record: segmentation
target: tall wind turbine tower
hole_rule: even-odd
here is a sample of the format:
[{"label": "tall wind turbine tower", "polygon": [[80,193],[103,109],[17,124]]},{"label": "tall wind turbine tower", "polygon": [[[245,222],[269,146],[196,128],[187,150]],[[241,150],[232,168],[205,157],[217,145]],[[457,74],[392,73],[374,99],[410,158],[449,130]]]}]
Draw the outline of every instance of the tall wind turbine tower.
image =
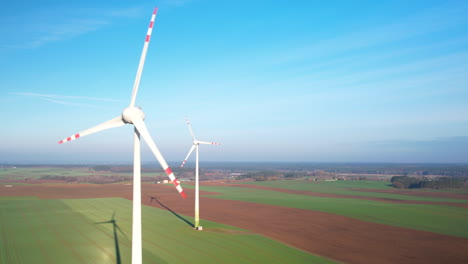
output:
[{"label": "tall wind turbine tower", "polygon": [[193,140],[193,144],[186,157],[182,163],[180,167],[182,168],[193,151],[195,148],[196,150],[196,170],[195,191],[195,221],[194,228],[197,230],[202,230],[202,228],[199,224],[199,146],[200,144],[215,145],[220,145],[220,143],[201,141],[197,140],[195,137],[193,132],[189,121],[187,117],[186,118],[186,122],[188,126]]},{"label": "tall wind turbine tower", "polygon": [[142,263],[142,243],[141,220],[141,170],[140,147],[140,135],[144,139],[154,155],[156,159],[175,186],[182,197],[186,199],[186,195],[172,171],[161,154],[148,131],[144,121],[145,116],[143,112],[140,108],[135,106],[135,102],[143,69],[152,31],[158,9],[156,6],[152,14],[150,23],[147,32],[134,84],[131,98],[129,106],[124,109],[122,114],[110,120],[71,136],[58,142],[60,144],[88,135],[104,130],[129,124],[134,125],[134,153],[133,176],[133,204],[132,227],[132,264],[138,264]]}]

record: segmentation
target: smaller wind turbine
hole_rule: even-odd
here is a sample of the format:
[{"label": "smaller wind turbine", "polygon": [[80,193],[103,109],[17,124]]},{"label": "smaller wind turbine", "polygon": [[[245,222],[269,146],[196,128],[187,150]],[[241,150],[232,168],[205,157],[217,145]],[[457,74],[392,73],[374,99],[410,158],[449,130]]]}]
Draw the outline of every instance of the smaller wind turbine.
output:
[{"label": "smaller wind turbine", "polygon": [[195,148],[196,150],[196,172],[195,193],[195,219],[194,228],[197,230],[202,230],[202,228],[199,224],[199,149],[198,151],[200,143],[201,144],[214,145],[220,145],[220,143],[201,141],[197,140],[194,135],[189,121],[187,117],[186,118],[186,122],[188,126],[193,140],[193,144],[186,157],[182,163],[180,167],[182,168],[193,151]]}]

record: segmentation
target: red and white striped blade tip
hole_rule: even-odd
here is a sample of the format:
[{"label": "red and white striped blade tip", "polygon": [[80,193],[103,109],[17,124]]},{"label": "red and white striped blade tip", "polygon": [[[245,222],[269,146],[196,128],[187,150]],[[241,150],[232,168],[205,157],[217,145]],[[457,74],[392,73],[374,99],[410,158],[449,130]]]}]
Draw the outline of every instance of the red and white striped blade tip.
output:
[{"label": "red and white striped blade tip", "polygon": [[80,137],[80,134],[78,133],[74,135],[62,140],[58,142],[58,144],[62,144],[67,142],[70,141],[77,139]]},{"label": "red and white striped blade tip", "polygon": [[175,176],[172,171],[170,167],[167,167],[165,170],[165,171],[168,176],[172,181],[177,190],[184,199],[186,198],[186,195],[181,185],[180,186],[180,181],[175,178]]}]

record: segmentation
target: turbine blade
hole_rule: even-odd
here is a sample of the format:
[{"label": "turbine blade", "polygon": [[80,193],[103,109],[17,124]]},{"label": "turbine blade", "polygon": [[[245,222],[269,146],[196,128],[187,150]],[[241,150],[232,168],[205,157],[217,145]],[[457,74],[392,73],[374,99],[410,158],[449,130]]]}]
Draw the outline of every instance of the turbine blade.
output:
[{"label": "turbine blade", "polygon": [[188,154],[185,158],[180,167],[182,168],[193,151],[194,150],[196,146],[194,145],[193,144],[191,148],[188,153]]},{"label": "turbine blade", "polygon": [[222,145],[219,143],[213,142],[199,141],[197,139],[196,143],[199,144],[215,145]]},{"label": "turbine blade", "polygon": [[125,123],[122,119],[122,116],[119,116],[93,127],[73,135],[58,142],[60,144],[65,143],[69,141],[77,139],[81,137],[95,133],[104,130],[108,129],[125,125]]},{"label": "turbine blade", "polygon": [[133,124],[146,142],[151,150],[163,169],[175,186],[178,192],[181,194],[182,198],[186,198],[186,195],[181,186],[180,183],[175,177],[171,169],[168,165],[157,147],[148,131],[146,126],[142,119],[135,119],[136,120],[132,120]]},{"label": "turbine blade", "polygon": [[109,223],[113,223],[113,222],[111,219],[110,221],[100,222],[93,223],[96,224],[102,224]]},{"label": "turbine blade", "polygon": [[138,90],[141,77],[145,61],[146,55],[150,40],[153,27],[156,16],[158,9],[156,6],[154,9],[148,29],[140,60],[133,88],[130,106],[134,106]]},{"label": "turbine blade", "polygon": [[186,122],[189,128],[190,132],[190,133],[194,141],[195,141],[195,137],[191,127],[190,122],[188,119],[188,117],[186,117]]}]

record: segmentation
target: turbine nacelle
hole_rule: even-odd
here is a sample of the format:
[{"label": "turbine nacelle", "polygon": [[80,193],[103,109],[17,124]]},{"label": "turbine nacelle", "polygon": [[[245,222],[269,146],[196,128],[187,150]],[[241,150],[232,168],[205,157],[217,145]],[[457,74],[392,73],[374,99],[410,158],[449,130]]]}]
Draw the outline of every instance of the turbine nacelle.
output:
[{"label": "turbine nacelle", "polygon": [[200,144],[213,145],[220,145],[220,143],[212,142],[200,141],[195,139],[193,142],[194,147],[195,146],[199,146]]},{"label": "turbine nacelle", "polygon": [[134,124],[134,121],[137,120],[144,120],[145,116],[144,112],[142,111],[140,107],[130,106],[126,108],[125,108],[122,113],[122,118],[125,123]]}]

